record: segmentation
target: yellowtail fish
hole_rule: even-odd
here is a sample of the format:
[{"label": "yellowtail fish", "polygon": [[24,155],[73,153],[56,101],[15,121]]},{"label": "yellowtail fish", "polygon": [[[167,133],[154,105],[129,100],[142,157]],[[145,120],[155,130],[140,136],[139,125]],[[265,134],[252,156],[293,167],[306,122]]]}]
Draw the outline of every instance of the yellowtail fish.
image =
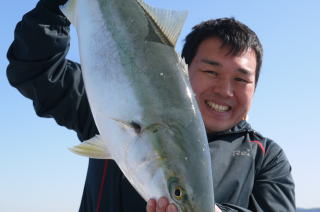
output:
[{"label": "yellowtail fish", "polygon": [[79,44],[81,64],[85,86],[90,106],[99,134],[92,138],[71,149],[75,153],[93,158],[106,159],[113,159],[118,165],[129,181],[144,199],[167,197],[171,203],[175,203],[180,211],[187,212],[214,212],[214,198],[210,154],[204,124],[191,88],[187,73],[187,67],[183,59],[175,52],[174,47],[186,18],[186,12],[169,11],[152,7],[141,0],[70,0],[60,8],[77,30]]}]

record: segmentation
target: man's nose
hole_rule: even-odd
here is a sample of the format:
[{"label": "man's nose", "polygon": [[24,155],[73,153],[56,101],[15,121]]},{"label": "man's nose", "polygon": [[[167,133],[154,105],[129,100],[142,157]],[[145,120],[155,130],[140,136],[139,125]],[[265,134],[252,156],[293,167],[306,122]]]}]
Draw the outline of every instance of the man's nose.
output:
[{"label": "man's nose", "polygon": [[233,95],[233,86],[231,82],[227,79],[219,79],[218,82],[214,88],[215,93],[223,97],[232,97]]}]

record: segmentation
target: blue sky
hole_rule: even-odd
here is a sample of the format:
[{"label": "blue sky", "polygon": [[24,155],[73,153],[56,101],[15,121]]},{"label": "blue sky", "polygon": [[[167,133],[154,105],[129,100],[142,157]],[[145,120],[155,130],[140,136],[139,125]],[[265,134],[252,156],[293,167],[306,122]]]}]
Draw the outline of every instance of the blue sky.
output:
[{"label": "blue sky", "polygon": [[[186,1],[176,0],[147,0],[150,4],[158,7],[189,11],[189,15],[176,48],[179,53],[181,49],[182,41],[193,25],[207,19],[232,16],[246,24],[257,33],[264,47],[265,55],[260,79],[251,111],[249,121],[256,130],[276,141],[285,151],[292,165],[294,178],[296,183],[297,205],[301,207],[320,207],[319,197],[320,183],[320,170],[319,166],[320,158],[320,126],[318,122],[320,117],[320,86],[319,79],[320,43],[319,39],[320,29],[320,2],[316,0],[301,1],[297,0],[263,0],[259,1],[249,0],[242,1],[230,0],[219,1],[209,0]],[[6,52],[13,39],[13,33],[15,25],[21,18],[23,14],[34,7],[36,0],[10,0],[1,6],[0,21],[0,92],[1,106],[0,115],[1,119],[0,126],[0,211],[6,212],[17,211],[77,211],[80,202],[87,168],[87,159],[70,153],[67,148],[78,143],[75,133],[57,125],[53,120],[37,117],[32,106],[32,102],[22,96],[8,84],[5,73],[7,64]],[[78,61],[77,39],[73,29],[72,34],[72,45],[68,58]]]}]

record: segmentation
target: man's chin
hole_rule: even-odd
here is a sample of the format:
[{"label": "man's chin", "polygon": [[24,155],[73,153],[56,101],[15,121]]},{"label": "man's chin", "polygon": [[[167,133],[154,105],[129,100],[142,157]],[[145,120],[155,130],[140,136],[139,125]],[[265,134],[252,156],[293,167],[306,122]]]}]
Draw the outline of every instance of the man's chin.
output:
[{"label": "man's chin", "polygon": [[235,123],[230,119],[230,114],[223,114],[225,115],[219,114],[221,116],[217,116],[214,114],[206,114],[204,121],[207,131],[208,132],[218,132],[227,130],[233,127]]},{"label": "man's chin", "polygon": [[231,128],[233,126],[227,125],[220,125],[217,123],[213,124],[205,124],[207,133],[215,133],[227,130]]}]

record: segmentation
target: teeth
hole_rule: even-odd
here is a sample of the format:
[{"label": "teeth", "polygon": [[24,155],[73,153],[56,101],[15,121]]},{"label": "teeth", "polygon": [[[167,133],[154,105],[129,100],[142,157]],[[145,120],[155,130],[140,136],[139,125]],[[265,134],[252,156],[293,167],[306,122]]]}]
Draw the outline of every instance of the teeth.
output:
[{"label": "teeth", "polygon": [[224,112],[229,110],[231,108],[228,106],[219,105],[211,101],[206,101],[206,104],[213,109],[218,112]]}]

